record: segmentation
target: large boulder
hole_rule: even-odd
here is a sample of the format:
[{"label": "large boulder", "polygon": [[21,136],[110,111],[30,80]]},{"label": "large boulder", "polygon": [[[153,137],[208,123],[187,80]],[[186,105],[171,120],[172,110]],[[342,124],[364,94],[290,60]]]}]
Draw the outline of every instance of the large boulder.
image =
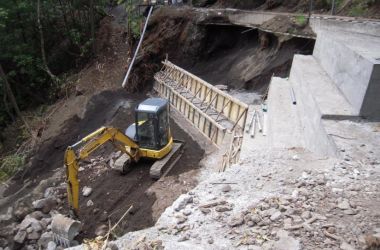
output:
[{"label": "large boulder", "polygon": [[27,205],[23,202],[19,202],[15,207],[13,211],[13,215],[15,216],[18,221],[22,221],[25,217],[27,215],[32,212],[32,211],[31,207]]},{"label": "large boulder", "polygon": [[57,202],[54,198],[50,197],[49,197],[47,198],[46,198],[34,201],[32,204],[34,208],[34,209],[39,210],[46,214],[48,213],[57,206]]},{"label": "large boulder", "polygon": [[25,230],[33,224],[37,224],[38,223],[39,225],[39,221],[32,217],[28,215],[29,216],[26,216],[22,222],[18,225],[18,229],[23,230]]},{"label": "large boulder", "polygon": [[19,230],[17,234],[15,235],[13,240],[17,243],[22,244],[24,243],[27,235],[26,231],[23,230]]},{"label": "large boulder", "polygon": [[39,240],[38,241],[38,246],[43,249],[46,249],[48,246],[49,242],[53,241],[53,236],[52,232],[44,232],[41,236]]}]

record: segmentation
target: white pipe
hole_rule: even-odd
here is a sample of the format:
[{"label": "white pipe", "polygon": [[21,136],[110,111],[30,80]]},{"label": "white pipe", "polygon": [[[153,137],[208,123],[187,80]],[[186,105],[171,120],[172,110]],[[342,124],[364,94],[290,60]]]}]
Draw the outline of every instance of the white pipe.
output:
[{"label": "white pipe", "polygon": [[292,104],[295,105],[296,105],[297,102],[296,101],[295,92],[294,94],[294,90],[291,86],[290,91],[290,93],[292,101]]},{"label": "white pipe", "polygon": [[262,132],[262,127],[260,119],[260,113],[258,113],[260,112],[256,113],[257,121],[259,132]]},{"label": "white pipe", "polygon": [[256,112],[253,118],[252,128],[251,133],[251,137],[254,138],[255,137],[256,125]]},{"label": "white pipe", "polygon": [[[148,22],[152,12],[153,8],[153,6],[151,6],[146,20],[142,34],[140,38],[139,42],[132,60],[130,64],[127,72],[123,81],[122,85],[123,89],[126,85],[128,78],[133,66],[135,60],[138,53],[140,47],[142,43],[147,26]],[[131,35],[130,33],[129,35]]]},{"label": "white pipe", "polygon": [[267,112],[263,112],[263,136],[266,136],[267,135],[268,117]]},{"label": "white pipe", "polygon": [[250,133],[249,132],[252,126],[256,112],[256,110],[254,110],[251,120],[247,127],[246,132],[246,133]]}]

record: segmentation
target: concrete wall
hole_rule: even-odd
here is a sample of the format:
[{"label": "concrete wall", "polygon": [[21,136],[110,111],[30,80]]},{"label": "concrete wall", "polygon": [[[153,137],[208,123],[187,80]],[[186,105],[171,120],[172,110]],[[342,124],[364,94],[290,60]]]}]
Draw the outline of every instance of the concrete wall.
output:
[{"label": "concrete wall", "polygon": [[373,65],[373,70],[369,84],[360,112],[360,114],[366,117],[368,117],[375,120],[380,120],[380,63]]},{"label": "concrete wall", "polygon": [[304,136],[304,141],[306,148],[321,155],[328,156],[337,156],[338,154],[336,144],[326,132],[322,122],[322,113],[313,93],[310,88],[308,82],[308,75],[303,73],[303,67],[307,67],[301,60],[297,60],[303,56],[297,55],[294,57],[289,80],[293,87],[297,100],[297,104],[298,116],[301,122]]},{"label": "concrete wall", "polygon": [[316,15],[312,15],[310,22],[310,26],[315,33],[319,35],[320,32],[324,31],[328,31],[338,33],[344,32],[361,34],[375,36],[380,37],[380,22],[376,21],[368,21],[364,20],[362,21],[358,21],[354,19],[346,17],[332,17],[328,18],[321,16]]},{"label": "concrete wall", "polygon": [[[355,38],[356,35],[342,33],[338,34],[324,31],[319,33],[314,50],[313,54],[320,64],[344,95],[355,111],[361,115],[366,115],[370,114],[374,115],[371,106],[375,105],[380,106],[380,92],[372,93],[367,92],[379,91],[378,86],[378,73],[379,68],[374,66],[379,62],[375,58],[380,55],[380,39],[373,37],[367,37],[364,39]],[[370,98],[374,100],[365,100],[365,98]],[[365,107],[363,105],[364,101],[367,103]]]}]

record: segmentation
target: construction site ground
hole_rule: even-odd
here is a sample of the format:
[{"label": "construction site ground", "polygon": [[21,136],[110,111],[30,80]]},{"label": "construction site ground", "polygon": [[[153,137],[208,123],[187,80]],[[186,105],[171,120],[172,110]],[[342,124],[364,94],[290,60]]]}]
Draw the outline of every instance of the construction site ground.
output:
[{"label": "construction site ground", "polygon": [[[325,121],[342,157],[324,157],[298,147],[273,148],[260,133],[253,139],[246,133],[240,161],[222,173],[217,173],[220,166],[220,152],[177,112],[172,110],[171,128],[174,138],[185,141],[184,154],[167,176],[155,182],[149,178],[149,169],[152,162],[145,160],[124,176],[110,167],[110,160],[115,154],[111,145],[104,147],[82,164],[79,174],[81,188],[86,186],[92,188],[90,196],[80,196],[80,219],[83,224],[83,230],[77,239],[78,243],[87,243],[83,239],[106,233],[110,222],[113,226],[133,204],[133,208],[114,231],[108,246],[112,249],[160,249],[160,245],[168,249],[365,249],[379,249],[380,219],[379,179],[380,175],[380,123],[361,121]],[[102,22],[97,35],[98,56],[82,70],[70,78],[66,97],[50,107],[38,146],[25,169],[0,187],[0,248],[10,246],[16,249],[45,249],[47,244],[40,242],[44,231],[49,232],[48,226],[37,234],[40,238],[27,238],[20,244],[13,242],[25,217],[35,213],[32,202],[52,195],[58,203],[42,216],[48,220],[55,211],[68,215],[63,159],[65,148],[101,126],[109,125],[124,129],[134,121],[134,106],[148,97],[153,75],[160,69],[165,53],[175,63],[214,84],[229,85],[231,95],[250,105],[258,104],[266,92],[272,75],[287,77],[294,53],[311,54],[314,44],[312,39],[292,38],[267,34],[261,42],[262,33],[235,26],[198,25],[199,16],[183,15],[183,10],[158,10],[153,17],[131,80],[130,90],[139,90],[142,94],[131,94],[119,88],[128,64],[128,47],[125,42],[124,12],[116,7]],[[84,244],[75,249],[96,249]],[[97,247],[101,248],[105,242],[102,238]],[[253,59],[259,63],[250,63]]]}]

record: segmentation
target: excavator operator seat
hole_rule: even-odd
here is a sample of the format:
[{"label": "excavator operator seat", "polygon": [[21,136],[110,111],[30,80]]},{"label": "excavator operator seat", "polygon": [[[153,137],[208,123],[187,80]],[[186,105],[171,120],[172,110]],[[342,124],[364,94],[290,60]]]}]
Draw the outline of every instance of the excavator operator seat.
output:
[{"label": "excavator operator seat", "polygon": [[170,142],[169,115],[169,108],[168,101],[164,99],[160,98],[148,98],[137,106],[135,111],[136,115],[136,135],[135,137],[138,142],[140,147],[142,148],[154,150],[159,150],[166,146]]}]

